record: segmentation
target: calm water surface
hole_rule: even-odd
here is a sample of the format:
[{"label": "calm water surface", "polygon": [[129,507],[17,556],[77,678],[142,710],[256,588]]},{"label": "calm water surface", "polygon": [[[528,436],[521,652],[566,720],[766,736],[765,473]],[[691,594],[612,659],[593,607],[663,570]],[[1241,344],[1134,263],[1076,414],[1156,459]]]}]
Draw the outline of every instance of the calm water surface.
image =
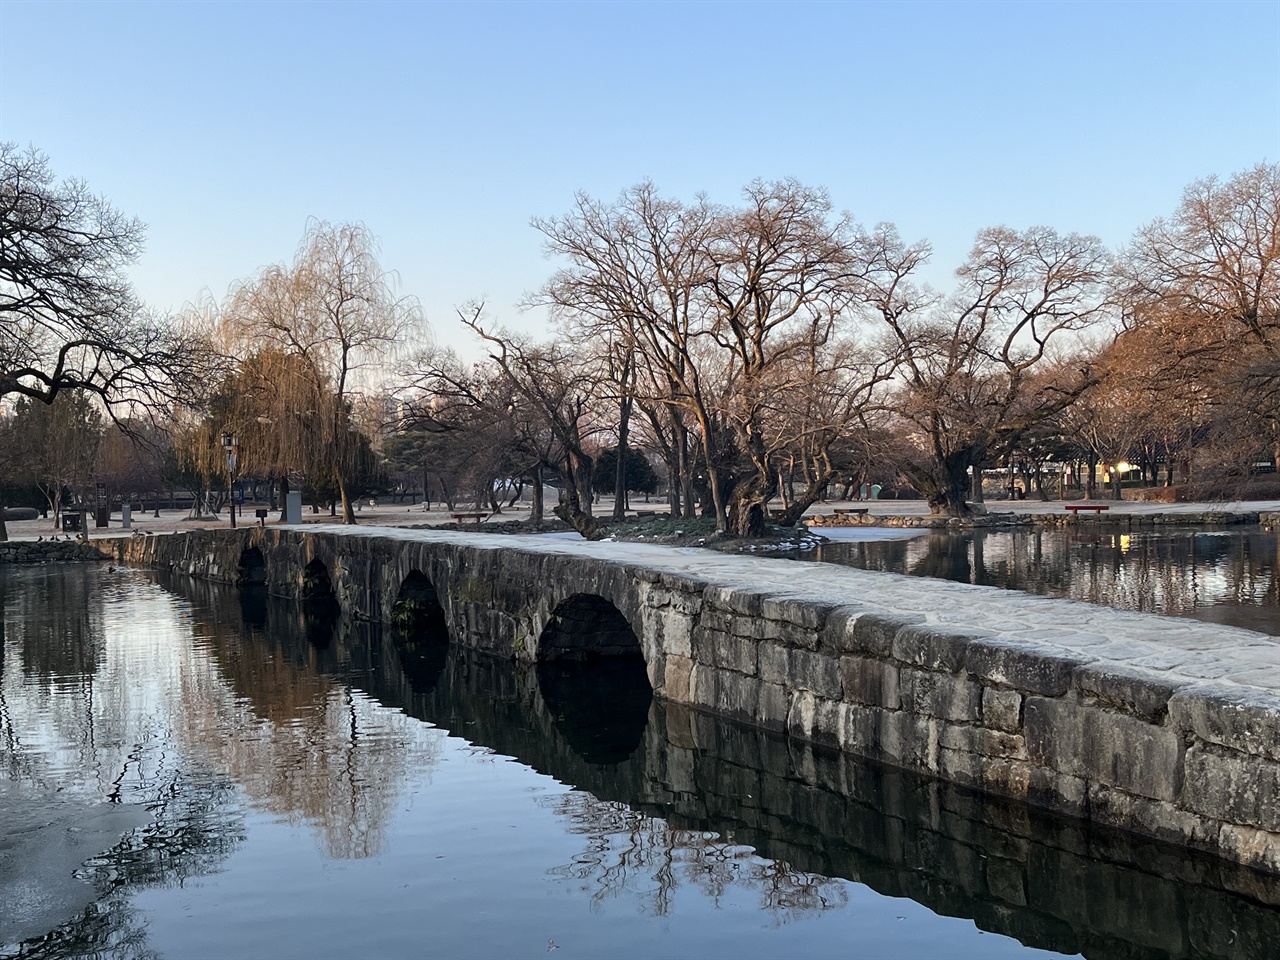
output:
[{"label": "calm water surface", "polygon": [[304,609],[231,590],[136,572],[72,566],[0,569],[3,636],[0,687],[0,933],[0,953],[28,957],[674,956],[1027,957],[1079,953],[1100,959],[1272,957],[1280,932],[1275,883],[1238,868],[819,751],[652,700],[643,679],[625,669],[530,671],[434,642],[308,615]]},{"label": "calm water surface", "polygon": [[835,540],[803,558],[870,569],[967,582],[1079,600],[1126,609],[1195,618],[1280,635],[1280,534],[1263,532],[1258,525],[1210,531],[1187,528],[1133,531],[1091,526],[1086,530],[1025,528],[955,533],[933,532],[906,539],[860,542]]}]

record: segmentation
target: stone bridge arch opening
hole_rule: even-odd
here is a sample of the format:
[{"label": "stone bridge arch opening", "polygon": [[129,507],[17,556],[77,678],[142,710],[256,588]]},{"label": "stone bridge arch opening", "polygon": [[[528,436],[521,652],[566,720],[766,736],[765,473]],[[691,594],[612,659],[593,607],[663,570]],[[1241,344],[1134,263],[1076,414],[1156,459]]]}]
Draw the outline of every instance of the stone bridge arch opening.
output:
[{"label": "stone bridge arch opening", "polygon": [[302,601],[336,603],[336,597],[333,588],[329,569],[320,559],[314,558],[306,565],[302,573],[299,597]]},{"label": "stone bridge arch opening", "polygon": [[570,596],[556,607],[543,630],[539,640],[537,659],[541,661],[593,661],[605,658],[637,658],[643,663],[643,652],[638,638],[625,617],[611,602],[598,595],[582,593]]},{"label": "stone bridge arch opening", "polygon": [[412,570],[402,583],[391,609],[391,623],[393,627],[393,643],[405,675],[414,688],[430,689],[435,686],[445,666],[449,636],[445,613],[433,584],[421,571]]},{"label": "stone bridge arch opening", "polygon": [[266,584],[266,567],[265,558],[261,550],[257,547],[249,547],[242,551],[238,562],[237,584],[241,586],[260,586]]},{"label": "stone bridge arch opening", "polygon": [[537,674],[543,698],[567,743],[587,761],[600,764],[618,763],[630,756],[641,743],[653,695],[640,642],[624,615],[609,600],[594,594],[574,594],[557,606],[542,633],[537,648]]}]

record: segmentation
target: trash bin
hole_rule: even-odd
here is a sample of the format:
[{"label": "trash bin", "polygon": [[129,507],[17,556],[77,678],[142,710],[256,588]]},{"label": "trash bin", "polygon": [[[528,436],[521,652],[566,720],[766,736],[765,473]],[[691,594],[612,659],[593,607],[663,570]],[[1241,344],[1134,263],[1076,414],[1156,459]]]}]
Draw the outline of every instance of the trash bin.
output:
[{"label": "trash bin", "polygon": [[81,531],[81,514],[78,512],[64,511],[61,515],[61,521],[62,531],[69,533],[73,532],[77,533]]}]

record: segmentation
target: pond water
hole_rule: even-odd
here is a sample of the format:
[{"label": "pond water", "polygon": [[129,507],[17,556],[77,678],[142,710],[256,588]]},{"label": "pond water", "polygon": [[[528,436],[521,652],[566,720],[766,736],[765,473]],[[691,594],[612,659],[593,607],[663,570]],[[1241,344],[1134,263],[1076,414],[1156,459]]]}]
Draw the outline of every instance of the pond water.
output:
[{"label": "pond water", "polygon": [[955,533],[933,532],[896,539],[834,540],[802,558],[877,570],[958,581],[1070,598],[1125,609],[1179,616],[1244,627],[1280,637],[1280,534],[1264,532],[1258,525],[1214,530],[1181,528],[1135,531],[1092,525],[1086,528],[975,530]]},{"label": "pond water", "polygon": [[853,760],[653,700],[634,664],[536,670],[462,651],[427,634],[408,638],[230,588],[94,566],[0,568],[0,954],[25,957],[678,956],[1029,957],[1079,953],[1092,958],[1238,958],[1267,956],[1280,938],[1275,882],[1235,866]]}]

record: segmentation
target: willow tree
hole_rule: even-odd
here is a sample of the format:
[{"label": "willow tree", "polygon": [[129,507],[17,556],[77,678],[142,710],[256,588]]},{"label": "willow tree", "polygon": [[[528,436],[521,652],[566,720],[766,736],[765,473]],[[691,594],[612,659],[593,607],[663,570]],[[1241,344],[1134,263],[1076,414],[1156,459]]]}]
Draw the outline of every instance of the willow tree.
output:
[{"label": "willow tree", "polygon": [[310,222],[291,265],[274,265],[233,291],[223,311],[232,344],[241,352],[269,350],[275,357],[288,358],[277,363],[271,388],[277,393],[280,421],[269,418],[281,450],[304,448],[313,452],[313,482],[333,485],[341,498],[343,523],[356,522],[348,483],[363,449],[351,413],[375,368],[403,342],[415,337],[423,319],[416,299],[396,295],[393,276],[383,270],[377,258],[377,241],[364,225]]}]

